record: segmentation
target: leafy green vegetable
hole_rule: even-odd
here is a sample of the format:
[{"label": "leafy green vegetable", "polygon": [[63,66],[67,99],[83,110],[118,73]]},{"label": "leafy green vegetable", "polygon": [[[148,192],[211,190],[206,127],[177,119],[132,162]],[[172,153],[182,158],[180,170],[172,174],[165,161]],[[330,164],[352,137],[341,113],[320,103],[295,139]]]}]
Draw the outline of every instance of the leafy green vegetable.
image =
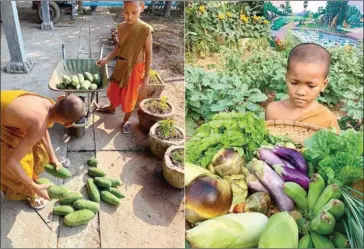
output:
[{"label": "leafy green vegetable", "polygon": [[305,149],[303,153],[304,157],[308,161],[310,169],[309,173],[311,176],[314,172],[318,172],[329,184],[335,183],[341,186],[351,184],[359,180],[363,179],[363,132],[351,129],[344,131],[339,135],[327,130],[321,130],[317,132],[310,138],[305,141]]},{"label": "leafy green vegetable", "polygon": [[196,131],[196,132],[187,143],[186,148],[186,161],[199,165],[205,168],[210,162],[219,149],[224,148],[232,148],[241,155],[245,155],[246,160],[251,160],[255,151],[263,144],[267,144],[273,140],[268,133],[264,120],[259,118],[253,113],[244,114],[232,112],[231,113],[223,112],[213,116],[212,120],[200,126]]}]

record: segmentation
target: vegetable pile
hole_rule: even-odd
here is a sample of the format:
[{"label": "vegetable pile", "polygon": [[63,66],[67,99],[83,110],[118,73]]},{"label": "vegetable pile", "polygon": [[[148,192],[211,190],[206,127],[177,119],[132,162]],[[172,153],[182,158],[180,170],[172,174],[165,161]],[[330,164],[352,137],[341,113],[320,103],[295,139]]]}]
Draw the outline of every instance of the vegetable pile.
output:
[{"label": "vegetable pile", "polygon": [[[212,120],[200,126],[187,143],[185,171],[186,201],[186,220],[191,228],[186,233],[186,239],[192,247],[209,248],[255,247],[264,248],[341,248],[362,246],[363,226],[363,202],[353,195],[353,190],[348,185],[363,179],[362,166],[357,165],[363,161],[363,146],[362,133],[351,130],[345,131],[339,136],[329,131],[319,131],[306,141],[302,154],[288,138],[270,136],[266,130],[264,121],[258,118],[253,114],[221,113],[214,116]],[[340,172],[334,176],[325,168],[329,167],[334,172]],[[343,157],[348,159],[345,163],[339,159]],[[326,137],[330,137],[330,142],[324,142]],[[332,157],[336,161],[330,161]]]},{"label": "vegetable pile", "polygon": [[[92,168],[89,168],[87,174],[92,177],[87,180],[86,186],[89,200],[83,199],[83,195],[79,192],[72,192],[65,186],[58,186],[53,184],[53,182],[46,178],[41,178],[36,181],[37,184],[52,184],[47,190],[48,194],[51,199],[58,199],[58,205],[53,207],[53,213],[60,216],[64,216],[64,224],[67,226],[74,226],[85,225],[95,217],[100,208],[100,199],[107,203],[114,206],[118,206],[121,200],[125,196],[116,188],[121,185],[121,181],[118,179],[106,176],[106,172],[97,167],[99,161],[95,158],[89,158],[86,163]],[[55,177],[62,179],[67,179],[72,176],[68,169],[61,167],[60,169],[56,170],[54,166],[48,163],[45,167],[45,171]]]},{"label": "vegetable pile", "polygon": [[97,74],[92,75],[92,74],[88,72],[84,72],[83,74],[81,73],[76,74],[71,76],[65,75],[62,76],[62,82],[61,82],[56,85],[57,89],[82,90],[94,90],[98,89],[101,85],[102,81],[100,76],[101,75]]}]

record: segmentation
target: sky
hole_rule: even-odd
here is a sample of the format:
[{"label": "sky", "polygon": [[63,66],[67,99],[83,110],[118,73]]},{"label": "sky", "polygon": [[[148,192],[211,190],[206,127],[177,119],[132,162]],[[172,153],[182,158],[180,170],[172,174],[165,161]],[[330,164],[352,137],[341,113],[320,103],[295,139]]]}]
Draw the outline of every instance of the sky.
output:
[{"label": "sky", "polygon": [[[317,9],[322,6],[323,7],[327,6],[326,5],[326,1],[308,1],[308,6],[306,10],[309,10],[313,12],[317,12]],[[304,10],[303,6],[303,2],[305,1],[290,1],[293,13],[295,13],[300,12]],[[361,11],[362,14],[363,12],[363,1],[349,1],[349,5],[354,5],[358,7]],[[285,4],[286,1],[271,1],[274,5],[278,6],[282,4]]]}]

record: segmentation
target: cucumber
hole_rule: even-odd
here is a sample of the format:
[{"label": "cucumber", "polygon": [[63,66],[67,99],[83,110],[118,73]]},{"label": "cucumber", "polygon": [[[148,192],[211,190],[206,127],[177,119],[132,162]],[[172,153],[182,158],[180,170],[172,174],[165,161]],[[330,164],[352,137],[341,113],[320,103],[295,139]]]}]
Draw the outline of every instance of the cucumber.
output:
[{"label": "cucumber", "polygon": [[79,81],[79,82],[81,85],[84,81],[85,80],[83,74],[79,73],[77,74]]},{"label": "cucumber", "polygon": [[86,209],[91,211],[95,213],[97,213],[100,209],[100,204],[96,202],[86,200],[82,199],[76,200],[73,204],[74,207],[80,210],[82,210]]},{"label": "cucumber", "polygon": [[109,189],[111,186],[112,185],[110,181],[107,180],[100,177],[95,177],[94,181],[97,186],[101,188],[104,188]]},{"label": "cucumber", "polygon": [[71,84],[72,80],[71,77],[70,77],[67,75],[62,75],[62,83],[67,86],[67,85]]},{"label": "cucumber", "polygon": [[67,179],[71,177],[72,176],[69,170],[63,167],[61,167],[58,171],[56,170],[54,165],[50,164],[46,164],[44,167],[45,171],[55,177],[63,179]]},{"label": "cucumber", "polygon": [[120,203],[120,199],[108,191],[104,190],[102,191],[101,191],[100,195],[102,200],[111,205],[118,206]]},{"label": "cucumber", "polygon": [[97,85],[93,83],[92,83],[89,88],[91,90],[97,90]]},{"label": "cucumber", "polygon": [[68,198],[69,196],[69,192],[68,188],[64,186],[60,186],[54,185],[47,189],[48,194],[51,199],[61,199]]},{"label": "cucumber", "polygon": [[92,180],[91,178],[87,180],[86,186],[89,198],[93,201],[99,203],[100,203],[100,194],[98,189],[95,184],[93,178]]},{"label": "cucumber", "polygon": [[90,83],[90,85],[92,81],[93,83],[93,75],[92,77],[91,73],[87,72],[84,73],[85,79],[86,81],[87,79]]},{"label": "cucumber", "polygon": [[121,185],[121,181],[119,179],[105,176],[103,177],[102,178],[107,180],[111,182],[112,183],[112,187],[122,186]]},{"label": "cucumber", "polygon": [[120,199],[125,198],[125,196],[116,188],[110,187],[112,188],[108,189],[108,191]]},{"label": "cucumber", "polygon": [[99,168],[90,168],[89,170],[88,168],[88,173],[90,176],[97,177],[101,177],[106,176],[106,173],[102,170]]},{"label": "cucumber", "polygon": [[63,206],[58,206],[53,208],[53,213],[57,215],[64,216],[69,214],[70,213],[74,212],[74,209],[70,206],[65,205]]},{"label": "cucumber", "polygon": [[46,178],[40,178],[36,180],[36,183],[41,185],[44,184],[49,184],[54,185],[54,183],[48,179]]},{"label": "cucumber", "polygon": [[82,83],[81,88],[83,88],[83,90],[88,90],[90,88],[91,84],[92,83],[88,80],[86,80]]},{"label": "cucumber", "polygon": [[62,205],[64,205],[71,204],[77,200],[84,198],[83,197],[83,195],[79,192],[70,192],[68,197],[64,199],[62,199],[58,202]]},{"label": "cucumber", "polygon": [[56,88],[59,89],[65,89],[66,87],[66,85],[64,83],[60,83],[56,85]]},{"label": "cucumber", "polygon": [[86,209],[82,210],[76,211],[65,216],[64,220],[64,224],[71,227],[81,225],[87,224],[90,221],[95,217],[96,213]]},{"label": "cucumber", "polygon": [[92,82],[98,86],[100,85],[101,81],[100,75],[98,74],[94,74],[93,77],[93,81]]},{"label": "cucumber", "polygon": [[92,167],[97,167],[98,163],[98,160],[94,157],[92,158],[91,158],[87,160],[87,164]]},{"label": "cucumber", "polygon": [[79,79],[77,75],[73,75],[72,78],[72,84],[75,88],[79,83]]}]

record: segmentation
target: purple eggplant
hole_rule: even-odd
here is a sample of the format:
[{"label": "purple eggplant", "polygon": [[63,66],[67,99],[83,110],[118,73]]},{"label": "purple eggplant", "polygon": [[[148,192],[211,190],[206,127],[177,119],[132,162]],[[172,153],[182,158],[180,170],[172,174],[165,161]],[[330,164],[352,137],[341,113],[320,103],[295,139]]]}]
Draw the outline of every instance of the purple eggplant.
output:
[{"label": "purple eggplant", "polygon": [[251,159],[253,160],[247,166],[248,170],[258,178],[263,185],[269,192],[270,195],[274,197],[275,202],[280,210],[281,211],[291,211],[295,209],[294,203],[283,191],[284,180],[270,167],[263,161],[255,159]]},{"label": "purple eggplant", "polygon": [[262,192],[269,193],[269,192],[262,184],[258,179],[257,177],[252,174],[250,174],[246,177],[246,181],[247,183],[249,188],[256,192]]},{"label": "purple eggplant", "polygon": [[295,168],[290,162],[286,160],[281,158],[281,159],[284,163],[286,167],[293,169],[295,169]]},{"label": "purple eggplant", "polygon": [[272,166],[277,164],[280,165],[285,166],[284,162],[276,155],[272,152],[272,150],[266,148],[262,148],[258,150],[259,159],[266,162],[268,165]]},{"label": "purple eggplant", "polygon": [[294,182],[298,184],[305,189],[308,190],[310,180],[308,176],[307,176],[303,173],[295,169],[293,169],[286,167],[278,165],[274,165],[273,167],[276,173],[282,177],[285,182]]},{"label": "purple eggplant", "polygon": [[307,174],[308,166],[307,162],[305,160],[301,154],[301,153],[294,149],[277,146],[272,150],[273,153],[282,158],[290,162],[295,168],[303,173]]}]

